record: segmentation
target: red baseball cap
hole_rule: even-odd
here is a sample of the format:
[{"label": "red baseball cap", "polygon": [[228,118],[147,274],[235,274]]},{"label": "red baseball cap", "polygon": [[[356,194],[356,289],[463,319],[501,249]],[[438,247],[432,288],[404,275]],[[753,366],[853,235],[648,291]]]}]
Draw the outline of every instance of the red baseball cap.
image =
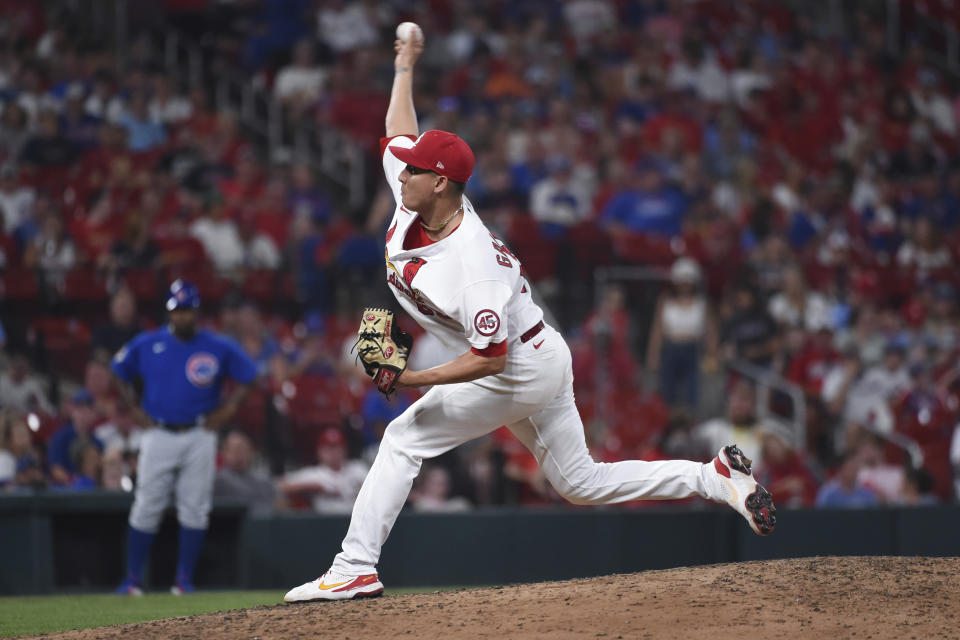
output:
[{"label": "red baseball cap", "polygon": [[423,133],[411,148],[390,147],[394,156],[409,165],[434,172],[447,178],[452,181],[464,183],[470,178],[474,165],[474,155],[468,144],[455,134],[438,130],[430,130]]}]

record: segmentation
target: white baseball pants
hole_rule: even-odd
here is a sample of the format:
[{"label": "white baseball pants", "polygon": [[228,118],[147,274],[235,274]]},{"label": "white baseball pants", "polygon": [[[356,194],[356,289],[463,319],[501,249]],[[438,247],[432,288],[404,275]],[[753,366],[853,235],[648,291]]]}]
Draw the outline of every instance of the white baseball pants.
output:
[{"label": "white baseball pants", "polygon": [[178,522],[186,528],[206,530],[212,503],[217,437],[216,433],[199,426],[184,432],[171,432],[158,426],[150,429],[143,437],[137,464],[137,482],[134,501],[129,517],[129,524],[137,530],[154,534],[159,527],[165,510],[175,494]]},{"label": "white baseball pants", "polygon": [[374,573],[381,550],[419,472],[423,460],[435,457],[465,442],[484,435],[505,424],[534,455],[552,486],[574,504],[607,504],[639,499],[675,499],[698,495],[709,498],[714,493],[706,465],[690,461],[629,461],[599,464],[591,458],[586,445],[583,425],[574,402],[571,353],[561,335],[547,325],[534,340],[513,347],[504,373],[468,382],[434,387],[387,427],[376,458],[355,501],[348,533],[331,569],[346,576]]}]

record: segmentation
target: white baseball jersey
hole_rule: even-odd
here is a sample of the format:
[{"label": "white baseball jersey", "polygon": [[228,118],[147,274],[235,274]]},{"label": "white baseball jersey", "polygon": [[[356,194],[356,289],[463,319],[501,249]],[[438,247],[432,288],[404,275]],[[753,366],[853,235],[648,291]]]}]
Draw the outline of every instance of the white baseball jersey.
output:
[{"label": "white baseball jersey", "polygon": [[523,274],[519,261],[500,240],[488,231],[467,198],[463,196],[463,218],[458,228],[442,240],[426,246],[407,250],[403,248],[404,240],[412,225],[419,224],[419,215],[407,209],[401,204],[399,175],[406,165],[394,156],[389,147],[412,147],[414,140],[401,136],[390,140],[384,150],[383,165],[386,178],[393,192],[397,206],[387,235],[386,262],[388,284],[402,307],[424,328],[455,353],[463,353],[473,348],[480,350],[507,340],[507,350],[514,347],[519,338],[543,319],[543,312],[532,300],[530,286]]},{"label": "white baseball jersey", "polygon": [[[375,459],[354,504],[350,526],[331,570],[347,577],[375,573],[380,552],[420,470],[420,463],[504,425],[533,453],[551,484],[561,495],[578,504],[606,504],[638,499],[683,498],[694,494],[712,498],[721,493],[709,465],[686,461],[595,463],[590,456],[574,398],[571,354],[561,335],[547,324],[540,325],[544,313],[531,299],[530,288],[515,257],[485,227],[466,198],[461,226],[441,241],[417,249],[403,250],[403,240],[411,226],[419,223],[419,215],[402,207],[398,177],[405,165],[393,155],[388,146],[413,146],[410,137],[388,140],[383,157],[384,170],[398,205],[386,239],[387,278],[396,298],[413,318],[455,354],[505,343],[507,356],[504,372],[465,382],[434,386],[387,427]],[[503,353],[500,346],[487,353]]]}]

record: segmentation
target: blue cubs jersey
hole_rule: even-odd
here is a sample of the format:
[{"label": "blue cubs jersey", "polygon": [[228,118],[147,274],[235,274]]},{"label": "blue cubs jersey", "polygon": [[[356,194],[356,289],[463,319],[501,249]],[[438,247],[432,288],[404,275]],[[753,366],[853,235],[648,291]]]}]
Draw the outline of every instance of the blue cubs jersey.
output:
[{"label": "blue cubs jersey", "polygon": [[190,341],[184,342],[174,336],[167,326],[153,331],[142,332],[117,352],[111,365],[117,376],[130,383],[139,378],[143,381],[143,410],[154,419],[167,423],[187,424],[196,421],[198,417],[215,409],[220,403],[222,383],[226,376],[244,384],[252,382],[256,376],[256,366],[236,342],[224,336],[205,330],[198,331]]}]

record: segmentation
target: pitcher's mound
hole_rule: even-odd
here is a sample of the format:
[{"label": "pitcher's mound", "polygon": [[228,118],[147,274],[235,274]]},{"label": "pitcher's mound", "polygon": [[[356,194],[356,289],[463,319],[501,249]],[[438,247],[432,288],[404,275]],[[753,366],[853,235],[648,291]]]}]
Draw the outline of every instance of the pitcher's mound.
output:
[{"label": "pitcher's mound", "polygon": [[472,638],[520,639],[533,638],[729,638],[894,638],[898,640],[960,637],[960,558],[829,557],[753,562],[676,569],[578,580],[401,596],[387,595],[379,599],[269,607],[66,633],[48,637],[88,640],[111,638],[165,639],[169,638],[234,639],[299,639]]}]

